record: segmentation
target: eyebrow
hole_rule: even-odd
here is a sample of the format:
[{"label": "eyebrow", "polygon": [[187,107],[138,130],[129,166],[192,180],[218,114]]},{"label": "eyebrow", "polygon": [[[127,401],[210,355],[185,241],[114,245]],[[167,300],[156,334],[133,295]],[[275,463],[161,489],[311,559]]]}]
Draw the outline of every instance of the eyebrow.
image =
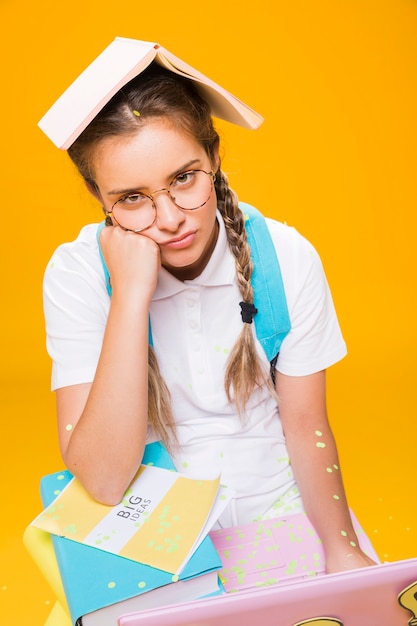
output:
[{"label": "eyebrow", "polygon": [[[201,159],[193,159],[186,163],[182,166],[176,170],[169,176],[167,177],[171,180],[175,178],[179,174],[188,170],[193,166],[197,164],[201,164]],[[127,195],[131,193],[138,191],[145,186],[142,186],[139,185],[134,187],[125,189],[111,190],[106,193],[107,196],[120,196]]]}]

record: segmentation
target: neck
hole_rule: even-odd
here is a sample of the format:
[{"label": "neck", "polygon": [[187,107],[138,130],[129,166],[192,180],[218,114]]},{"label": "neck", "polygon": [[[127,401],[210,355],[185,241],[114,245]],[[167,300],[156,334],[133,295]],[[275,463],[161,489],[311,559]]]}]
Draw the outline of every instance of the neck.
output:
[{"label": "neck", "polygon": [[215,248],[217,242],[219,230],[219,226],[217,220],[215,220],[213,230],[210,238],[202,254],[198,260],[188,266],[180,267],[175,267],[167,265],[164,265],[165,269],[169,272],[176,278],[181,281],[192,280],[200,276],[207,265]]}]

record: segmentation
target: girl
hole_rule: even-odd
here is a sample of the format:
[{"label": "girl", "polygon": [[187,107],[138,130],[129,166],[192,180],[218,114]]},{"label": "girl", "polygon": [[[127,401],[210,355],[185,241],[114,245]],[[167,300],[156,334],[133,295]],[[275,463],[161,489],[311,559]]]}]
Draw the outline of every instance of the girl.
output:
[{"label": "girl", "polygon": [[[103,208],[107,225],[97,237],[97,224],[85,226],[75,241],[58,247],[45,273],[44,294],[48,349],[53,361],[53,388],[56,392],[60,446],[65,464],[82,482],[93,498],[107,504],[117,504],[137,471],[146,442],[161,438],[170,450],[179,471],[199,478],[220,476],[237,494],[220,520],[223,527],[305,510],[323,541],[328,573],[373,564],[360,548],[350,520],[336,448],[326,412],[325,369],[345,356],[345,348],[319,258],[311,245],[294,230],[270,219],[267,223],[279,258],[292,328],[284,340],[276,364],[274,388],[266,360],[251,322],[253,311],[252,269],[243,213],[221,167],[218,135],[213,125],[210,106],[197,91],[194,83],[154,64],[122,88],[96,116],[67,150],[89,189]],[[107,291],[101,253],[110,275],[111,298]],[[152,328],[153,347],[148,346],[149,320]],[[249,315],[242,317],[239,302]]]}]

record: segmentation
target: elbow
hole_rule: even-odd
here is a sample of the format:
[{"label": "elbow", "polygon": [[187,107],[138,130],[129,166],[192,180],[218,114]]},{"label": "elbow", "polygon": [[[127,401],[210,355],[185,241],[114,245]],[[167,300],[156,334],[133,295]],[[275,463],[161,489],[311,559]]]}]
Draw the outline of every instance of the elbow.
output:
[{"label": "elbow", "polygon": [[124,492],[120,494],[116,493],[114,494],[99,492],[97,493],[89,493],[90,497],[100,504],[111,507],[116,506],[120,503],[123,497]]},{"label": "elbow", "polygon": [[79,479],[89,496],[98,503],[110,507],[118,505],[121,501],[129,485],[120,485],[98,484],[97,483],[89,484]]},{"label": "elbow", "polygon": [[91,499],[103,505],[111,507],[119,504],[136,474],[141,463],[133,462],[122,464],[118,458],[116,462],[112,462],[107,459],[100,459],[93,464],[84,462],[84,457],[75,456],[68,454],[64,460],[68,469],[79,481]]},{"label": "elbow", "polygon": [[84,482],[80,479],[85,489],[90,497],[97,502],[106,506],[115,506],[120,503],[130,483],[124,483],[106,481],[102,482]]},{"label": "elbow", "polygon": [[90,498],[100,504],[105,505],[110,507],[118,505],[121,501],[130,484],[131,480],[122,479],[114,475],[105,474],[104,472],[95,472],[93,477],[89,472],[86,476],[78,467],[67,466],[70,471],[81,484],[83,488]]}]

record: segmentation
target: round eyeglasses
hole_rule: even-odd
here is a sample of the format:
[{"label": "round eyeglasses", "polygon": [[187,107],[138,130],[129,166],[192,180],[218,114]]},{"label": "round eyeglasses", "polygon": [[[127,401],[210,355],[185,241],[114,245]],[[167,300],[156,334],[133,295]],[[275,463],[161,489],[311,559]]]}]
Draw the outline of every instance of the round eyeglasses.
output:
[{"label": "round eyeglasses", "polygon": [[114,203],[110,211],[105,210],[106,216],[110,216],[114,222],[124,230],[139,233],[151,227],[156,222],[156,208],[155,193],[166,192],[177,207],[183,210],[191,211],[201,208],[207,203],[211,196],[215,179],[215,175],[212,171],[208,172],[201,170],[188,170],[178,174],[173,178],[168,187],[159,189],[150,194],[145,194],[141,192],[132,192],[123,196]]}]

